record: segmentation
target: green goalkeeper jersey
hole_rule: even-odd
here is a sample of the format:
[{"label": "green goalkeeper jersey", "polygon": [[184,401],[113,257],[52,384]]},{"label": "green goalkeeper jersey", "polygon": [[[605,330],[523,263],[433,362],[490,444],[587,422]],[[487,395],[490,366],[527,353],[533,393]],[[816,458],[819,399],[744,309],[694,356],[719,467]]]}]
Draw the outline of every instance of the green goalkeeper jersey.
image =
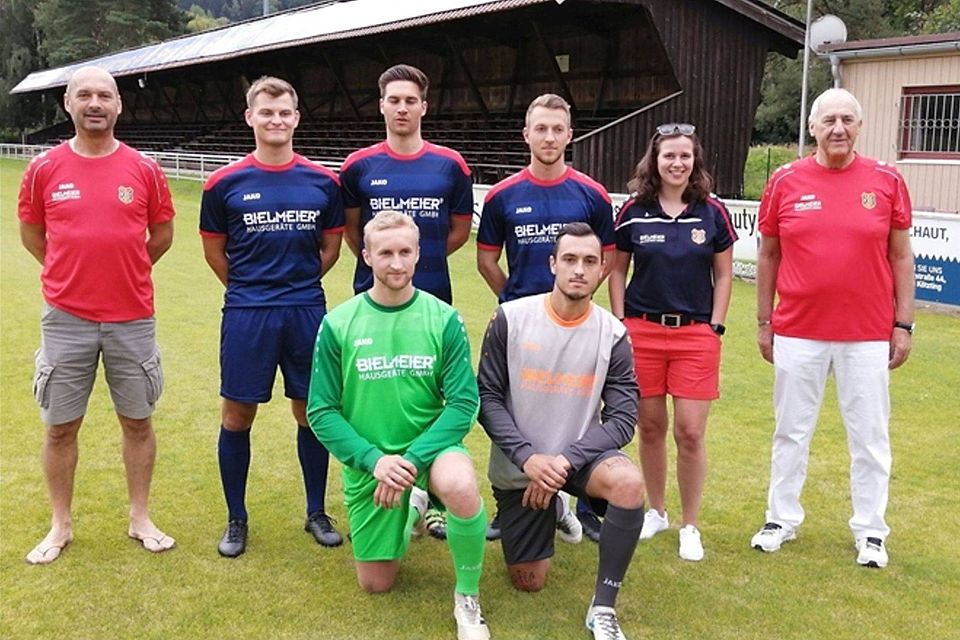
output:
[{"label": "green goalkeeper jersey", "polygon": [[417,290],[410,301],[398,307],[384,307],[374,302],[367,292],[356,296],[326,314],[316,339],[307,408],[308,422],[318,438],[336,458],[349,467],[371,473],[382,454],[401,454],[421,471],[428,467],[442,450],[461,442],[476,418],[479,405],[477,382],[471,365],[469,344],[462,318],[454,308],[427,293]]}]

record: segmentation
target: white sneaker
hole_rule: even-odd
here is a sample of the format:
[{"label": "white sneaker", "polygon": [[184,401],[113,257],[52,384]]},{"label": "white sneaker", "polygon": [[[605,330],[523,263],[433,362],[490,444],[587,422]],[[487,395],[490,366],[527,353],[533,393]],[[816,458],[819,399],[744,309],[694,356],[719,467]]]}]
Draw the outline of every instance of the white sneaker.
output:
[{"label": "white sneaker", "polygon": [[656,510],[651,508],[645,513],[641,531],[639,535],[639,540],[644,540],[649,539],[658,533],[667,530],[669,526],[668,516],[665,510],[662,517]]},{"label": "white sneaker", "polygon": [[586,629],[592,633],[594,640],[627,640],[621,628],[614,608],[606,606],[593,605],[591,601],[591,605],[588,609],[585,622]]},{"label": "white sneaker", "polygon": [[489,630],[483,617],[477,597],[463,594],[455,593],[454,617],[457,623],[457,640],[489,640],[490,636]]},{"label": "white sneaker", "polygon": [[426,530],[425,515],[429,506],[429,497],[426,491],[414,486],[411,490],[409,501],[410,507],[416,510],[418,514],[418,519],[414,524],[411,533],[411,537],[420,537]]},{"label": "white sneaker", "polygon": [[783,543],[795,539],[796,535],[795,531],[787,529],[776,523],[768,522],[764,526],[759,532],[752,537],[751,542],[751,547],[770,553],[778,551]]},{"label": "white sneaker", "polygon": [[562,507],[562,513],[557,521],[556,528],[561,539],[566,542],[572,544],[577,544],[581,542],[583,533],[582,525],[579,520],[570,508],[570,496],[564,492],[559,492],[558,496]]},{"label": "white sneaker", "polygon": [[699,561],[703,559],[704,555],[700,532],[694,525],[686,525],[679,530],[679,555],[682,559],[690,561]]},{"label": "white sneaker", "polygon": [[858,552],[857,563],[862,566],[876,568],[883,568],[887,566],[889,558],[882,539],[875,537],[867,537],[856,540],[856,545]]}]

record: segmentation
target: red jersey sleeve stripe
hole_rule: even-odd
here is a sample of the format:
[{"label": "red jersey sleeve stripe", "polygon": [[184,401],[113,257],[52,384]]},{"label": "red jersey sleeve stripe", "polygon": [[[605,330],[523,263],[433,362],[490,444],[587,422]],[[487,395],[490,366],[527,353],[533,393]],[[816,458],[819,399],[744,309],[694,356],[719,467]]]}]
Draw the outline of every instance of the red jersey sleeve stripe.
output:
[{"label": "red jersey sleeve stripe", "polygon": [[617,215],[614,224],[615,228],[619,226],[623,221],[629,208],[637,203],[635,198],[630,198],[621,206],[620,210]]},{"label": "red jersey sleeve stripe", "polygon": [[435,144],[429,142],[425,142],[429,151],[441,156],[454,160],[459,166],[464,175],[471,175],[471,172],[467,164],[459,152],[451,148]]},{"label": "red jersey sleeve stripe", "polygon": [[323,165],[298,154],[297,156],[298,164],[307,168],[315,171],[331,179],[339,186],[340,184],[339,176],[334,171]]},{"label": "red jersey sleeve stripe", "polygon": [[248,155],[243,158],[231,164],[216,170],[208,177],[203,190],[207,191],[211,189],[221,180],[235,172],[248,166],[252,163],[252,155]]},{"label": "red jersey sleeve stripe", "polygon": [[609,194],[605,188],[599,183],[585,174],[576,170],[572,170],[569,174],[570,178],[596,191],[608,204],[612,202]]},{"label": "red jersey sleeve stripe", "polygon": [[526,179],[527,168],[502,180],[493,186],[487,193],[484,199],[485,204],[487,202],[499,192],[513,185]]},{"label": "red jersey sleeve stripe", "polygon": [[709,196],[708,195],[707,202],[717,208],[727,228],[728,233],[731,239],[735,241],[739,238],[735,231],[728,211],[724,203],[715,197]]},{"label": "red jersey sleeve stripe", "polygon": [[383,148],[386,143],[383,141],[356,151],[347,156],[340,169],[341,173],[349,168],[350,166],[363,159],[377,154],[382,152]]}]

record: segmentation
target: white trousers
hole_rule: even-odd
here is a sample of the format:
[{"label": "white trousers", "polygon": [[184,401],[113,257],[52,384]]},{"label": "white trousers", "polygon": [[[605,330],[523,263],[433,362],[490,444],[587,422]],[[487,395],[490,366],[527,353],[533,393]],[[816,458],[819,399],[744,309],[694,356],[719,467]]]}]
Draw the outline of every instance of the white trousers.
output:
[{"label": "white trousers", "polygon": [[805,519],[800,496],[806,477],[810,443],[815,430],[828,376],[832,369],[835,378],[840,411],[847,431],[850,459],[850,485],[854,513],[848,522],[855,539],[866,537],[886,538],[890,532],[885,520],[892,457],[888,429],[890,412],[888,359],[890,346],[886,341],[832,342],[775,336],[773,347],[775,372],[774,399],[776,429],[773,437],[771,471],[766,520],[791,530],[796,530]]}]

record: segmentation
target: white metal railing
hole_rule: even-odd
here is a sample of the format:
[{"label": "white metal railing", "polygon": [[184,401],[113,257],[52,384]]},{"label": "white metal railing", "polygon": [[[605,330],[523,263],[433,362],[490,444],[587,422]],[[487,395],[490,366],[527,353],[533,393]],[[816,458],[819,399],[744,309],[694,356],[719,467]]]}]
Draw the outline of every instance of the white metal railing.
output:
[{"label": "white metal railing", "polygon": [[26,159],[30,159],[46,150],[53,148],[49,145],[31,145],[8,143],[0,143],[0,158]]},{"label": "white metal railing", "polygon": [[[204,181],[213,171],[239,159],[244,156],[232,154],[219,154],[143,151],[145,155],[155,159],[165,171],[169,178]],[[12,144],[2,143],[0,147],[0,157],[20,159],[30,159],[53,147],[46,145],[34,145]],[[339,163],[318,162],[334,171],[339,171]]]}]

